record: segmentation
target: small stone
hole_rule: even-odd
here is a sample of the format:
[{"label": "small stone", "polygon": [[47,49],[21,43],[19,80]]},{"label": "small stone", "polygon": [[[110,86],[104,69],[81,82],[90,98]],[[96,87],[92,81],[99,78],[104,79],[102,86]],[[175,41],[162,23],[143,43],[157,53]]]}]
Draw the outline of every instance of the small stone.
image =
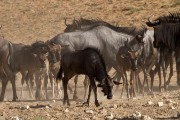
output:
[{"label": "small stone", "polygon": [[105,120],[112,120],[114,117],[112,113],[111,113],[105,117]]},{"label": "small stone", "polygon": [[166,103],[169,104],[175,104],[177,103],[171,100],[167,100]]},{"label": "small stone", "polygon": [[176,108],[172,106],[171,105],[171,109],[175,110],[174,109]]},{"label": "small stone", "polygon": [[66,108],[64,112],[67,113],[70,111],[67,109]]},{"label": "small stone", "polygon": [[106,115],[107,115],[107,110],[103,108],[100,112],[101,114]]},{"label": "small stone", "polygon": [[20,120],[18,116],[14,116],[16,117],[12,117],[11,120]]},{"label": "small stone", "polygon": [[153,105],[154,103],[152,101],[148,101],[148,105]]},{"label": "small stone", "polygon": [[46,116],[50,117],[50,114],[46,114]]},{"label": "small stone", "polygon": [[146,115],[143,115],[141,119],[144,120],[154,120],[152,118]]},{"label": "small stone", "polygon": [[46,109],[50,108],[48,107],[50,106],[45,106]]},{"label": "small stone", "polygon": [[89,120],[89,118],[82,118],[82,120]]},{"label": "small stone", "polygon": [[57,100],[53,100],[53,103],[57,102],[55,101]]},{"label": "small stone", "polygon": [[95,113],[91,110],[86,110],[84,111],[88,114],[92,114]]},{"label": "small stone", "polygon": [[158,106],[160,107],[164,106],[164,103],[162,102],[158,102]]},{"label": "small stone", "polygon": [[135,118],[140,118],[141,117],[141,113],[137,111],[131,115]]},{"label": "small stone", "polygon": [[26,107],[26,109],[29,109],[30,108],[28,104]]},{"label": "small stone", "polygon": [[94,117],[93,115],[92,120],[98,120],[98,119],[95,115]]}]

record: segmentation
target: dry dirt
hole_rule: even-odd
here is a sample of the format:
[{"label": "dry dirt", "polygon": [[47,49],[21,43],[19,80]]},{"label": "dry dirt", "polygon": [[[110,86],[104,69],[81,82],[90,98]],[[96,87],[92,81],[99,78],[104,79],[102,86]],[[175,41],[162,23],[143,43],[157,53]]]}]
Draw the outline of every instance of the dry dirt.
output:
[{"label": "dry dirt", "polygon": [[[2,28],[0,32],[0,36],[15,43],[19,43],[30,44],[35,41],[40,40],[46,41],[47,40],[62,32],[66,26],[64,24],[64,18],[67,18],[67,22],[71,23],[74,17],[77,19],[81,17],[85,18],[100,19],[113,24],[118,24],[121,26],[135,26],[144,25],[148,17],[152,15],[156,17],[160,15],[168,14],[168,12],[180,12],[180,1],[178,0],[114,0],[44,0],[0,0],[0,24]],[[80,102],[71,101],[71,105],[68,109],[62,105],[62,100],[36,101],[29,99],[25,91],[24,101],[12,102],[8,101],[13,98],[10,83],[6,92],[6,102],[0,103],[0,120],[8,120],[16,116],[20,119],[25,120],[51,120],[82,119],[86,120],[91,119],[105,119],[110,112],[116,119],[129,119],[131,115],[137,111],[154,119],[178,119],[177,114],[180,110],[179,103],[180,91],[176,85],[176,75],[174,75],[171,82],[169,92],[158,92],[158,87],[159,80],[156,76],[155,83],[155,94],[143,96],[140,95],[135,99],[128,101],[125,96],[125,93],[123,99],[119,99],[120,93],[120,88],[116,91],[112,100],[108,100],[103,96],[99,94],[99,101],[102,102],[101,107],[96,108],[94,105],[94,100],[92,96],[90,107],[82,107]],[[82,100],[82,96],[84,92],[81,79],[78,83],[78,95],[80,100]],[[31,106],[29,107],[36,106],[37,104],[45,106],[49,104],[49,108],[33,108],[25,109],[24,107]],[[17,80],[18,96],[20,95],[20,80]],[[156,104],[163,101],[164,105],[160,107]],[[148,101],[152,101],[154,105],[147,105]],[[70,99],[72,98],[72,94],[70,94]],[[172,104],[169,100],[173,100]],[[173,74],[176,74],[175,69]]]}]

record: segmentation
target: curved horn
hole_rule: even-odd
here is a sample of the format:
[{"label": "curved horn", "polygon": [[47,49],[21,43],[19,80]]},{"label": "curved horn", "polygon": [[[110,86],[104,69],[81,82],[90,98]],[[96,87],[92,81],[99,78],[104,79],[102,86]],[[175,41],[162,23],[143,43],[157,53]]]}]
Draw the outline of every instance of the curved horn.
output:
[{"label": "curved horn", "polygon": [[151,15],[148,19],[148,22],[146,22],[147,25],[151,27],[151,26],[155,26],[159,24],[160,22],[160,20],[152,21],[154,22],[150,21]]},{"label": "curved horn", "polygon": [[68,24],[66,22],[66,17],[65,19],[65,25],[68,26]]}]

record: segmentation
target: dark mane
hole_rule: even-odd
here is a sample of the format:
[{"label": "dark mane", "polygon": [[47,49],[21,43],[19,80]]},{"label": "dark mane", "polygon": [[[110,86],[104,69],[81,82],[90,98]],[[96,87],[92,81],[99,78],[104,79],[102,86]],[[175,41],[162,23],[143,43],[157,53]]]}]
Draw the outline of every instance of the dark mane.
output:
[{"label": "dark mane", "polygon": [[80,30],[85,31],[92,29],[98,26],[105,26],[111,28],[111,29],[116,31],[117,32],[122,32],[126,34],[133,35],[143,35],[145,30],[145,27],[138,28],[134,27],[123,27],[115,26],[106,22],[102,20],[96,19],[90,19],[92,20],[82,18],[78,20],[74,20],[76,21],[74,22],[69,26],[76,26],[78,29],[78,26]]},{"label": "dark mane", "polygon": [[180,13],[168,13],[170,14],[166,16],[162,16],[156,19],[156,20],[160,20],[161,23],[180,23]]}]

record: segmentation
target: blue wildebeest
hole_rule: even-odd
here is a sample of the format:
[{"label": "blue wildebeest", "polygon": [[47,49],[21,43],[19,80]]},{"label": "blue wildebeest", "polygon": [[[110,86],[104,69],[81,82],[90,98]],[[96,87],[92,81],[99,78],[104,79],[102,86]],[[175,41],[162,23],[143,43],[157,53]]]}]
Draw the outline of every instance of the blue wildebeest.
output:
[{"label": "blue wildebeest", "polygon": [[[102,44],[99,46],[102,50],[102,47],[105,47],[106,44],[108,44],[107,47],[109,46],[109,44],[113,46],[117,41],[122,42],[116,44],[115,47],[117,47],[118,49],[118,44],[121,44],[119,46],[120,47],[122,46],[121,43],[125,40],[127,35],[127,37],[130,36],[134,36],[140,34],[141,34],[142,37],[144,33],[143,29],[138,30],[134,27],[117,27],[110,24],[101,20],[89,20],[81,18],[80,20],[74,20],[72,24],[67,24],[65,20],[66,27],[67,26],[64,32],[68,32],[79,31],[83,33],[91,33],[87,31],[89,31],[93,32],[97,30],[94,29],[100,29],[98,28],[104,27],[104,28],[100,30],[100,36],[97,34],[95,34],[96,39],[94,40],[98,39],[102,39],[103,42],[106,42]],[[112,35],[115,35],[112,40],[109,37],[107,39],[105,38],[100,38],[102,34],[105,31],[101,31],[104,29],[105,30],[107,28],[112,28],[110,29],[114,31],[111,31],[112,33],[123,34],[122,36],[124,36],[123,40],[118,40],[118,37],[122,35],[111,34],[109,30],[105,36],[107,36],[108,34]],[[85,40],[85,44],[81,45],[75,45],[79,42],[75,43],[73,41],[73,48],[74,46],[74,45],[80,47],[80,48],[86,46],[86,40]],[[105,48],[106,49],[110,49],[110,52],[112,48],[113,47]],[[97,42],[93,43],[89,42],[91,43],[87,43],[87,45],[90,44],[94,44]],[[109,67],[109,63],[107,67],[111,68],[112,66],[111,64]],[[114,55],[116,55],[117,51],[112,54]],[[102,42],[100,41],[102,40],[98,40],[97,43]],[[85,39],[89,36],[85,35]],[[117,73],[122,74],[120,71]],[[117,66],[115,68],[117,71]],[[94,46],[98,45],[100,44],[97,44]],[[92,36],[91,34],[90,38]],[[83,35],[82,38],[84,38]],[[116,41],[113,41],[114,39]],[[111,43],[110,43],[111,41],[113,42]],[[117,60],[112,60],[115,61]],[[128,35],[126,34],[130,34]],[[103,54],[105,54],[104,52]],[[113,53],[109,53],[111,54]],[[87,88],[86,86],[85,88]],[[97,36],[99,37],[96,37]],[[114,50],[116,49],[117,50],[116,48]]]},{"label": "blue wildebeest", "polygon": [[69,79],[71,79],[74,75],[79,74],[84,74],[88,76],[90,81],[88,98],[87,101],[88,106],[89,104],[89,103],[92,88],[95,96],[95,104],[96,106],[100,106],[100,105],[97,99],[97,89],[96,85],[95,80],[99,82],[101,87],[103,88],[104,95],[107,95],[107,99],[112,99],[113,94],[112,93],[113,83],[117,83],[111,80],[106,71],[106,67],[103,59],[98,50],[94,48],[86,48],[86,49],[73,52],[70,52],[63,55],[61,61],[61,67],[59,71],[57,76],[57,80],[59,80],[62,78],[62,74],[64,71],[64,76],[62,80],[63,84],[64,92],[64,98],[63,102],[64,106],[67,102],[67,105],[70,105],[67,90],[67,86]]},{"label": "blue wildebeest", "polygon": [[180,13],[171,13],[167,16],[163,16],[158,18],[154,21],[150,21],[150,18],[148,19],[149,21],[145,23],[150,27],[153,27],[154,29],[154,39],[155,39],[153,43],[155,48],[160,48],[161,51],[163,51],[164,47],[167,47],[172,50],[175,51],[176,64],[177,76],[177,84],[180,85]]},{"label": "blue wildebeest", "polygon": [[0,39],[0,57],[1,55],[0,60],[0,78],[2,81],[2,89],[0,99],[0,101],[3,101],[4,99],[5,92],[8,81],[10,80],[12,84],[13,92],[13,101],[17,101],[15,100],[19,97],[17,97],[16,88],[15,79],[13,74],[9,66],[12,60],[13,60],[12,53],[13,55],[13,51],[12,44],[8,41],[4,39]]}]

